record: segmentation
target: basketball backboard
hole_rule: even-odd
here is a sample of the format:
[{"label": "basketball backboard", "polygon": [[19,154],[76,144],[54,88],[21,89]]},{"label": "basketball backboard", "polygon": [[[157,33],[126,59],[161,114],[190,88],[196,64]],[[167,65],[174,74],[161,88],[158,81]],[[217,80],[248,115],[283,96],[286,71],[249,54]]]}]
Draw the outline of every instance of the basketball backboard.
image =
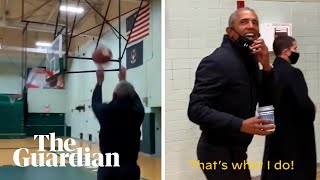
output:
[{"label": "basketball backboard", "polygon": [[63,71],[63,60],[62,41],[62,36],[60,33],[60,35],[56,37],[56,39],[52,42],[50,47],[47,48],[46,61],[46,69],[48,73],[48,80],[52,79],[53,77],[57,77],[57,75],[62,73]]}]

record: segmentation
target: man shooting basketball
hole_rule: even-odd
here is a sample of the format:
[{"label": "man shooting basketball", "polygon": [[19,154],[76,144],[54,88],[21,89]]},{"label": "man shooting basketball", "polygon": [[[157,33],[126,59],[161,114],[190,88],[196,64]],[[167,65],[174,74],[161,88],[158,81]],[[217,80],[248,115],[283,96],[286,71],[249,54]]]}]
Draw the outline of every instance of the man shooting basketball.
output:
[{"label": "man shooting basketball", "polygon": [[131,84],[126,81],[126,70],[122,67],[119,73],[119,81],[113,93],[113,100],[109,103],[102,103],[102,86],[104,79],[104,73],[103,69],[100,65],[96,73],[97,77],[97,83],[92,98],[92,105],[93,111],[100,124],[99,142],[101,154],[110,153],[118,153],[119,157],[120,167],[99,167],[97,178],[99,180],[109,180],[107,179],[117,180],[123,179],[130,180],[140,180],[140,169],[137,163],[138,155],[140,147],[140,135],[141,137],[140,127],[144,118],[144,108],[138,95]]}]

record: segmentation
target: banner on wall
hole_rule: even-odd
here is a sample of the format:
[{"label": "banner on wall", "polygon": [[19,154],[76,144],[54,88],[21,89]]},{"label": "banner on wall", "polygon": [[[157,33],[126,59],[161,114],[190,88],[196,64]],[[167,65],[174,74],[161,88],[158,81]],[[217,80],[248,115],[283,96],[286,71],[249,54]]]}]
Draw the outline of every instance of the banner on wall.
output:
[{"label": "banner on wall", "polygon": [[138,43],[134,45],[133,45],[126,49],[126,68],[128,69],[135,68],[139,66],[143,65],[143,41],[142,41]]},{"label": "banner on wall", "polygon": [[[150,4],[147,5],[141,8],[139,13],[137,16],[137,11],[126,19],[126,33],[128,40],[128,44],[130,44],[139,40],[140,40],[149,35],[150,17]],[[134,25],[134,27],[132,29],[133,23]],[[134,23],[134,22],[136,18],[136,22]],[[130,38],[129,37],[130,34]]]},{"label": "banner on wall", "polygon": [[46,79],[48,75],[46,69],[44,68],[28,68],[28,73],[26,87],[29,88],[43,88],[47,87]]},{"label": "banner on wall", "polygon": [[44,68],[28,68],[27,71],[27,75],[28,73],[27,79],[26,88],[41,88],[46,89],[44,88],[59,89],[63,89],[64,87],[64,77],[63,75],[59,75],[55,80],[49,83],[46,81],[49,75],[48,76],[48,71]]}]

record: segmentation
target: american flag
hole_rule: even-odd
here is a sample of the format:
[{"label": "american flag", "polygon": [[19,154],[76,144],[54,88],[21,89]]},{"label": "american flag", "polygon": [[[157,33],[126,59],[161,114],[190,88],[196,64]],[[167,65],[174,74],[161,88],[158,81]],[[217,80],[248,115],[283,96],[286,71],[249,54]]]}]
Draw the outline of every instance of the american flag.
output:
[{"label": "american flag", "polygon": [[[150,15],[150,5],[148,4],[140,9],[140,11],[136,19],[136,21],[132,30],[132,33],[131,30],[132,26],[134,22],[137,12],[130,16],[126,19],[126,33],[127,37],[129,40],[128,43],[129,44],[137,41],[149,35]],[[129,38],[129,34],[130,36],[130,40]],[[130,33],[131,32],[131,36]]]}]

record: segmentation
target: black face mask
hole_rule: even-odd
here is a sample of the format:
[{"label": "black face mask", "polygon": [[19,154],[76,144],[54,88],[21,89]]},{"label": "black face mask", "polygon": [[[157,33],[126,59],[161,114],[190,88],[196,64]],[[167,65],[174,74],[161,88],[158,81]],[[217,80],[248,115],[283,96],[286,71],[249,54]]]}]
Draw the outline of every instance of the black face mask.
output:
[{"label": "black face mask", "polygon": [[233,31],[238,34],[239,37],[238,38],[235,42],[238,46],[247,50],[251,50],[249,48],[253,43],[253,41],[241,35],[233,28],[232,29]]},{"label": "black face mask", "polygon": [[289,59],[291,63],[292,64],[296,64],[297,60],[298,62],[299,57],[299,53],[293,52],[292,51],[290,57],[289,55]]}]

